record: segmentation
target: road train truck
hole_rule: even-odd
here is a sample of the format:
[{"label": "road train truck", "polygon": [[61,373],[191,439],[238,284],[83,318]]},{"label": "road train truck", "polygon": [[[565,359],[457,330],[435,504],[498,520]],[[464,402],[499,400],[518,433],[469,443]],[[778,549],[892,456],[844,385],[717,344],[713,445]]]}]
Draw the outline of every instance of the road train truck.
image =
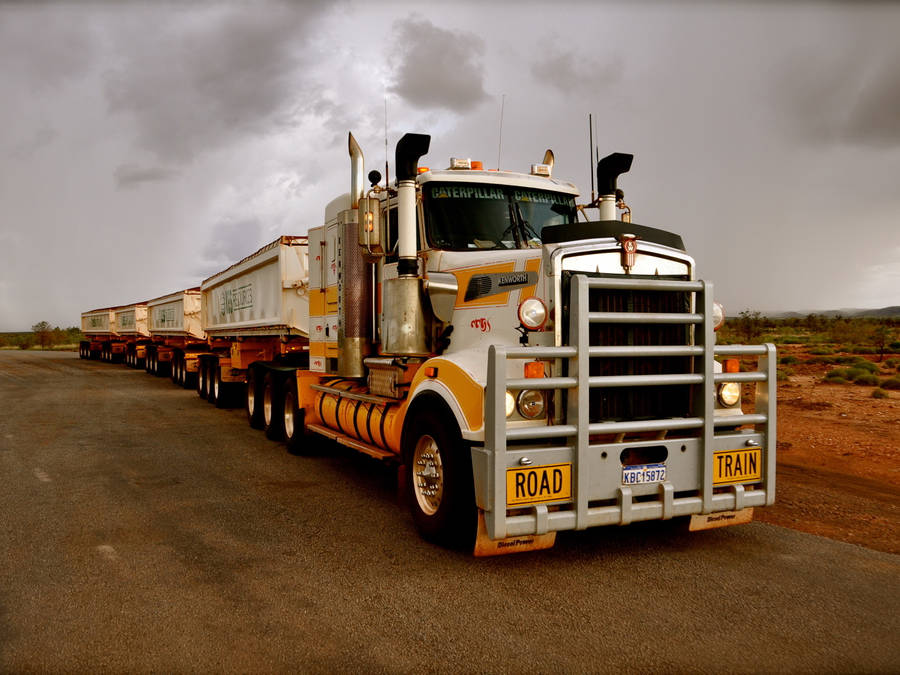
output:
[{"label": "road train truck", "polygon": [[[417,165],[431,143],[428,135],[406,134],[396,147],[394,184],[372,171],[365,181],[363,152],[350,134],[350,192],[329,202],[323,225],[309,229],[307,237],[283,237],[201,284],[203,321],[210,349],[198,357],[198,393],[219,404],[235,391],[244,394],[249,421],[299,454],[322,436],[380,459],[397,462],[416,528],[427,540],[471,547],[485,555],[552,546],[557,531],[684,516],[694,530],[748,521],[754,507],[772,504],[775,493],[775,346],[716,345],[715,332],[725,316],[677,234],[633,223],[616,180],[631,167],[632,156],[618,153],[597,161],[598,198],[578,206],[576,186],[553,177],[553,152],[525,173],[484,169],[479,162],[451,157],[449,168],[435,171]],[[742,386],[755,382],[755,404],[742,405]]]}]

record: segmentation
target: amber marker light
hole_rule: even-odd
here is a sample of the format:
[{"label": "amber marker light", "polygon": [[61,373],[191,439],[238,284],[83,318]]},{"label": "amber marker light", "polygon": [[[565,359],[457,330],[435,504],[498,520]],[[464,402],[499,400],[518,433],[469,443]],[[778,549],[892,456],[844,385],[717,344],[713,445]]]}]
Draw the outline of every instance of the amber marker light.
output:
[{"label": "amber marker light", "polygon": [[738,359],[728,359],[724,361],[724,372],[729,373],[736,373],[740,372],[740,363]]},{"label": "amber marker light", "polygon": [[525,378],[544,378],[544,364],[540,361],[525,362],[524,374]]}]

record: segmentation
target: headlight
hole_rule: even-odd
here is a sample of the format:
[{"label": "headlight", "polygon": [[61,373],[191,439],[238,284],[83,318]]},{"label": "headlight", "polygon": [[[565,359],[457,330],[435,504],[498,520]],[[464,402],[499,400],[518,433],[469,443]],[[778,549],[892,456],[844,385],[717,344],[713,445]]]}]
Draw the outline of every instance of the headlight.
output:
[{"label": "headlight", "polygon": [[547,319],[547,309],[543,301],[539,297],[531,296],[521,302],[518,309],[518,317],[522,325],[529,330],[538,330],[542,329]]},{"label": "headlight", "polygon": [[719,385],[718,390],[718,397],[721,404],[727,407],[734,406],[740,400],[741,394],[741,387],[739,383],[735,382],[727,382]]},{"label": "headlight", "polygon": [[515,410],[516,406],[515,399],[512,393],[507,389],[505,399],[505,409],[506,417],[508,418],[512,415]]},{"label": "headlight", "polygon": [[718,330],[725,322],[725,311],[723,306],[717,302],[713,302],[713,313],[714,330]]},{"label": "headlight", "polygon": [[543,393],[538,390],[523,390],[518,394],[517,407],[520,415],[528,419],[535,419],[539,417],[543,414],[545,406]]}]

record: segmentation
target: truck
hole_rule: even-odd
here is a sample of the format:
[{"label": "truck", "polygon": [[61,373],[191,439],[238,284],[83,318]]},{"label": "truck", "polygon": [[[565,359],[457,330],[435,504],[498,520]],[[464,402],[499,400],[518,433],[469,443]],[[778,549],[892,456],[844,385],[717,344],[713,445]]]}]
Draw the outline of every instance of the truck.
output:
[{"label": "truck", "polygon": [[[633,222],[617,180],[631,168],[632,156],[616,152],[596,162],[597,196],[578,205],[579,189],[555,176],[552,150],[526,172],[487,169],[469,158],[451,158],[446,170],[418,166],[431,145],[429,135],[405,134],[396,145],[393,183],[374,170],[366,176],[362,148],[349,134],[350,189],[327,204],[324,221],[303,236],[284,236],[200,283],[201,309],[207,347],[196,355],[198,395],[221,407],[241,396],[249,423],[297,454],[307,452],[323,437],[396,466],[415,527],[426,540],[487,555],[548,548],[560,531],[652,520],[685,519],[694,530],[748,522],[754,508],[774,503],[776,458],[775,349],[773,345],[717,345],[715,335],[725,315],[678,234]],[[755,388],[752,406],[743,404],[743,389]]]},{"label": "truck", "polygon": [[172,293],[147,301],[149,340],[145,343],[136,346],[134,360],[137,367],[143,366],[148,373],[160,376],[169,375],[174,383],[186,388],[192,388],[196,381],[200,354],[208,352],[208,343],[201,322],[201,296],[199,286]]},{"label": "truck", "polygon": [[[694,530],[748,522],[754,508],[774,503],[776,428],[774,345],[716,345],[724,313],[678,234],[634,223],[617,180],[630,169],[633,156],[616,152],[596,162],[598,196],[579,206],[577,187],[554,177],[552,150],[527,173],[484,169],[479,162],[454,157],[442,171],[417,166],[431,143],[427,135],[406,134],[396,146],[394,184],[373,170],[365,186],[363,152],[350,134],[350,191],[329,202],[323,223],[302,236],[281,237],[191,289],[140,304],[83,313],[81,356],[146,365],[222,408],[241,398],[250,424],[295,453],[308,452],[322,437],[397,466],[414,524],[424,538],[444,545],[471,547],[477,556],[549,548],[559,531],[656,519],[686,518]],[[752,410],[742,404],[743,387],[755,387]],[[147,335],[137,324],[150,308]]]}]

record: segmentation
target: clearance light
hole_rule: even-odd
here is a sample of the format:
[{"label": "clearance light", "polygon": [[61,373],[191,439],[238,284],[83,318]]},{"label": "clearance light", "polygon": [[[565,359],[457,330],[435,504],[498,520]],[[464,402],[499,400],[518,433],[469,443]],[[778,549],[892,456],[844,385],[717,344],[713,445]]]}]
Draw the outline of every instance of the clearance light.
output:
[{"label": "clearance light", "polygon": [[546,164],[531,164],[531,175],[546,177],[551,177],[552,170],[550,165]]},{"label": "clearance light", "polygon": [[517,407],[521,416],[527,419],[535,419],[543,414],[545,405],[543,393],[538,390],[523,390],[518,394]]},{"label": "clearance light", "polygon": [[547,310],[546,306],[542,300],[535,296],[530,296],[521,302],[518,309],[518,317],[521,323],[526,329],[534,331],[541,330],[546,322],[547,318]]},{"label": "clearance light", "polygon": [[478,161],[474,160],[471,163],[471,169],[474,170],[483,170],[483,165],[482,161]]},{"label": "clearance light", "polygon": [[544,378],[544,363],[540,361],[532,361],[530,362],[526,362],[524,368],[524,374],[525,378]]},{"label": "clearance light", "polygon": [[430,167],[420,166],[418,167],[417,168],[417,172],[418,174],[422,174],[427,172],[430,171]]},{"label": "clearance light", "polygon": [[717,302],[713,302],[713,312],[714,330],[717,331],[724,324],[725,320],[725,311],[723,306]]},{"label": "clearance light", "polygon": [[472,169],[472,163],[471,159],[467,158],[461,158],[451,157],[450,162],[450,170],[458,170],[462,169],[467,170]]}]

